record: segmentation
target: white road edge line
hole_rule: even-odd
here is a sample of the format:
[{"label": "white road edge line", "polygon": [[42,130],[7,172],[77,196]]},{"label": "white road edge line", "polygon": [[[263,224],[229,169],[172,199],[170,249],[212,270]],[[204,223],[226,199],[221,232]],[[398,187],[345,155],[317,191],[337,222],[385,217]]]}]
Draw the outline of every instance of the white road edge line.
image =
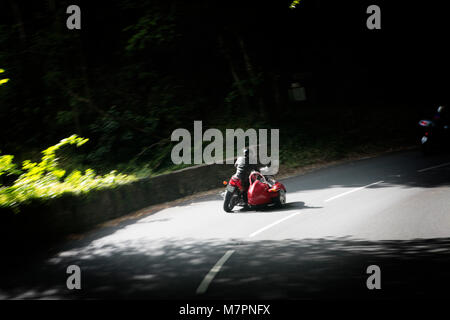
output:
[{"label": "white road edge line", "polygon": [[249,237],[253,237],[262,232],[284,221],[294,216],[299,214],[301,212],[296,212],[286,217],[274,222],[273,223],[266,226],[256,231],[249,235]]},{"label": "white road edge line", "polygon": [[419,170],[416,171],[419,172],[423,172],[434,169],[450,165],[450,162],[446,162],[448,163],[445,163],[438,165],[426,168]]},{"label": "white road edge line", "polygon": [[385,182],[383,181],[379,181],[362,187],[356,188],[354,189],[332,197],[324,201],[324,202],[328,202],[344,196],[349,194],[366,188],[371,186],[379,184]]},{"label": "white road edge line", "polygon": [[228,250],[219,260],[208,273],[202,281],[196,291],[197,294],[202,294],[206,292],[210,284],[225,263],[229,258],[235,251],[236,250]]}]

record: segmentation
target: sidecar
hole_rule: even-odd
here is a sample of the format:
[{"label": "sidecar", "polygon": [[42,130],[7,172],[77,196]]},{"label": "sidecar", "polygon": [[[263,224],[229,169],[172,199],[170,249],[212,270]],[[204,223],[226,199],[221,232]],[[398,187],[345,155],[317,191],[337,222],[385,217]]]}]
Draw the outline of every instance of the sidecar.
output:
[{"label": "sidecar", "polygon": [[248,204],[253,207],[268,205],[275,205],[278,207],[282,207],[286,202],[286,189],[283,184],[272,179],[268,180],[265,176],[260,173],[254,170],[249,176],[249,187],[247,197],[248,195]]}]

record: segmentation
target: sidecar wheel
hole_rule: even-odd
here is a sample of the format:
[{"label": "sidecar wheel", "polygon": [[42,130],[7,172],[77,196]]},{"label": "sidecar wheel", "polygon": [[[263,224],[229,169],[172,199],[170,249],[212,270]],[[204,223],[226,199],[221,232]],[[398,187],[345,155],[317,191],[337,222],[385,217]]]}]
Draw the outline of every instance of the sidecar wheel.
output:
[{"label": "sidecar wheel", "polygon": [[275,202],[276,206],[280,208],[284,206],[286,203],[286,192],[284,190],[280,190],[279,195]]}]

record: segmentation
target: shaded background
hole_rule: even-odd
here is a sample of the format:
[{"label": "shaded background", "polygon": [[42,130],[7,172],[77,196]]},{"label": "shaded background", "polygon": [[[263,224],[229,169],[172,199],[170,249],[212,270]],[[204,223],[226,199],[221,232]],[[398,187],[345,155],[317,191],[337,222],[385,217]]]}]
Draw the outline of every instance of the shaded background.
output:
[{"label": "shaded background", "polygon": [[[334,157],[349,152],[352,146],[381,143],[385,148],[414,142],[412,134],[416,121],[440,104],[448,101],[447,84],[448,62],[446,10],[434,4],[415,4],[409,1],[396,1],[396,5],[383,1],[360,1],[353,3],[344,1],[304,0],[294,9],[289,9],[290,1],[259,2],[215,1],[91,1],[7,1],[0,2],[0,66],[11,81],[0,89],[0,144],[2,152],[16,154],[19,159],[34,157],[43,146],[48,146],[73,133],[91,138],[83,154],[70,155],[65,165],[93,167],[99,171],[125,163],[124,170],[150,163],[152,171],[170,167],[171,131],[180,127],[192,129],[194,120],[202,120],[205,127],[231,128],[240,127],[281,128],[282,158],[295,157],[291,145],[312,145]],[[81,30],[67,30],[65,9],[73,3],[81,7]],[[366,9],[371,3],[381,6],[382,30],[368,30]],[[305,88],[306,101],[293,101],[291,87],[294,82]]]}]

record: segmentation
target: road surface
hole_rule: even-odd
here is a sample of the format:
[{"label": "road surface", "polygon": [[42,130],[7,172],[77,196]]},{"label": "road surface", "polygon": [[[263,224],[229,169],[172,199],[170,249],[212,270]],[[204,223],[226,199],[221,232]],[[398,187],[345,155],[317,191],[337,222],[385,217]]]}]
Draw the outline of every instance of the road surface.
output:
[{"label": "road surface", "polygon": [[[444,297],[450,284],[450,154],[425,157],[418,151],[408,151],[352,162],[323,169],[303,175],[282,180],[288,189],[286,208],[257,211],[237,211],[229,215],[222,210],[222,199],[216,194],[202,197],[86,234],[84,238],[65,243],[49,256],[30,259],[26,264],[2,260],[2,265],[8,269],[0,274],[0,299],[94,299],[99,298],[138,299],[268,299],[365,298]],[[78,265],[81,271],[81,290],[69,290],[66,285],[68,265]],[[367,268],[371,265],[379,266],[381,289],[372,291],[367,288]]]}]

